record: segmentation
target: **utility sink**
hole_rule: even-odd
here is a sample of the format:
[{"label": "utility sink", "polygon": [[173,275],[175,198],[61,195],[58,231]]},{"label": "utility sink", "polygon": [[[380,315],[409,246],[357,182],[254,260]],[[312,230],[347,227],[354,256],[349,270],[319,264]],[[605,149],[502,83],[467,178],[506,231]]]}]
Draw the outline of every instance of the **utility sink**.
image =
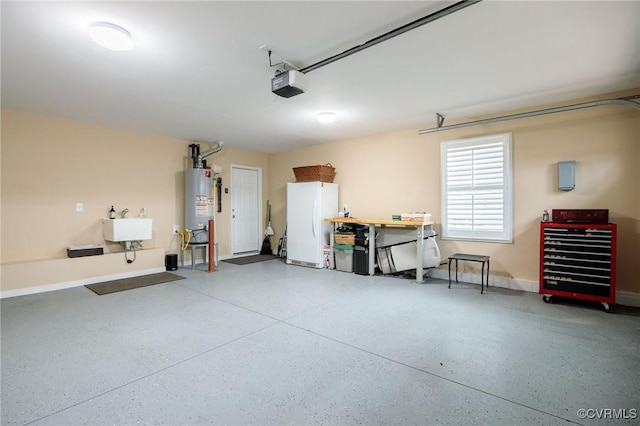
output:
[{"label": "utility sink", "polygon": [[152,239],[152,218],[122,218],[120,219],[103,219],[103,231],[104,239],[108,241],[118,242],[127,241],[138,241]]}]

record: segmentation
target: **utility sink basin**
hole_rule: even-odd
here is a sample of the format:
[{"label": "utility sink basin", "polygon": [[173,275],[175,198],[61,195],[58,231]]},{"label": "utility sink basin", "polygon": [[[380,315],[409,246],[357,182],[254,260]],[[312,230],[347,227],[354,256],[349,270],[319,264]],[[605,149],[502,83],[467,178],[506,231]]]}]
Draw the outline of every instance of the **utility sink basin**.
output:
[{"label": "utility sink basin", "polygon": [[103,219],[103,231],[104,239],[108,241],[118,242],[127,241],[138,241],[152,239],[152,218],[124,218],[122,219]]}]

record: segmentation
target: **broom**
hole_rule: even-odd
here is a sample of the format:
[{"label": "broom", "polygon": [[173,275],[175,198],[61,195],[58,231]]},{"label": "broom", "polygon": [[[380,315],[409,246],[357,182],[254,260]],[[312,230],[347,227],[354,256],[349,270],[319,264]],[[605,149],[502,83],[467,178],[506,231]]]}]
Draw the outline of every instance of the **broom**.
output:
[{"label": "broom", "polygon": [[268,200],[268,225],[265,231],[265,238],[263,241],[262,248],[260,252],[261,256],[267,254],[273,255],[273,252],[271,246],[270,240],[270,236],[274,234],[273,228],[271,226],[271,204]]}]

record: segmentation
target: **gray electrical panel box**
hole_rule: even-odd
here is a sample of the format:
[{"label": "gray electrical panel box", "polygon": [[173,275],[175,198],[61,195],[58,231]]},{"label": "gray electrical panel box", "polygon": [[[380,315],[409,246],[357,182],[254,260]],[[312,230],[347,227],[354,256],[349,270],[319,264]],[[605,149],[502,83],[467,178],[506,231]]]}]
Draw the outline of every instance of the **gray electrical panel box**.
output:
[{"label": "gray electrical panel box", "polygon": [[575,189],[575,177],[576,161],[561,161],[557,163],[558,165],[558,190],[569,191]]}]

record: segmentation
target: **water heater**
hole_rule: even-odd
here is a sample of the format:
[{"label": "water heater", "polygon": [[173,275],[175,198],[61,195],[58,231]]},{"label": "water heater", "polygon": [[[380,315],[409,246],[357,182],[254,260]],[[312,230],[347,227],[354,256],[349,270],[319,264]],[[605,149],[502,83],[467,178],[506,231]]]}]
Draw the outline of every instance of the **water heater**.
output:
[{"label": "water heater", "polygon": [[197,243],[200,242],[204,243],[208,241],[208,221],[214,219],[214,199],[212,191],[213,185],[213,173],[211,169],[199,168],[192,168],[185,170],[185,228],[191,231],[191,242]]},{"label": "water heater", "polygon": [[185,228],[189,230],[191,235],[189,241],[192,243],[207,243],[209,239],[209,234],[208,229],[209,221],[214,219],[214,170],[208,168],[204,159],[208,156],[220,151],[224,142],[218,141],[213,149],[201,154],[199,144],[192,144],[189,146],[191,150],[192,168],[185,169]]}]

